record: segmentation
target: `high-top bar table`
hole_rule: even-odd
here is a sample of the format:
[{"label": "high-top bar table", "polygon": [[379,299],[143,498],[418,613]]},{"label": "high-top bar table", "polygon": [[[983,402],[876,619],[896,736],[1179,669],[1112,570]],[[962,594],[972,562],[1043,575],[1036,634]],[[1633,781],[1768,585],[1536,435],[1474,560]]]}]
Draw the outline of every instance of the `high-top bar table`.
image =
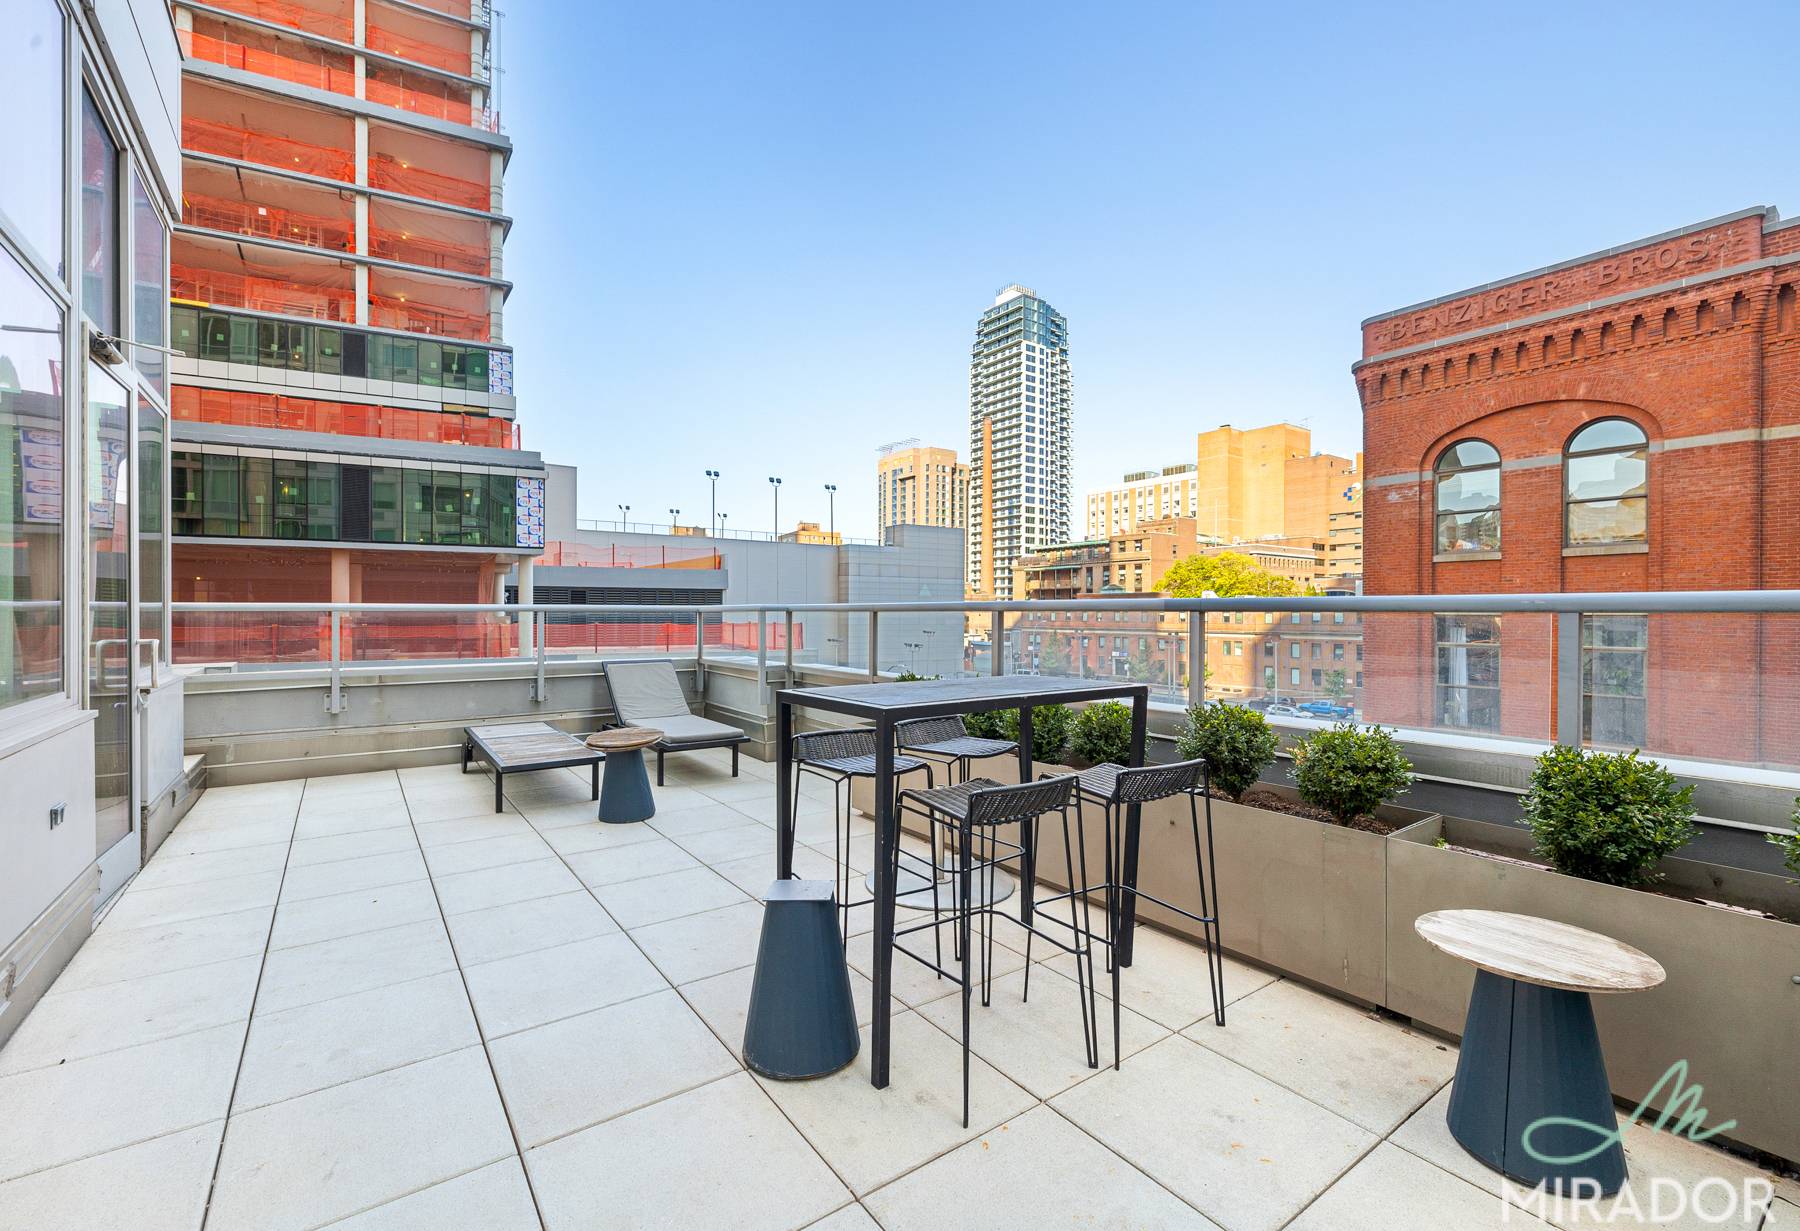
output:
[{"label": "high-top bar table", "polygon": [[[1032,712],[1033,706],[1121,698],[1130,699],[1133,709],[1130,765],[1144,765],[1148,701],[1147,684],[1031,676],[994,676],[977,678],[895,682],[778,691],[777,876],[792,878],[794,836],[792,820],[794,708],[833,712],[872,722],[876,730],[877,772],[874,783],[876,827],[871,1076],[877,1089],[888,1086],[892,948],[895,923],[893,860],[899,837],[898,817],[894,809],[895,727],[904,720],[1018,708],[1020,781],[1032,780]],[[1114,955],[1121,965],[1130,965],[1139,849],[1140,807],[1127,808],[1121,924]],[[1023,920],[1032,919],[1034,888],[1034,853],[1027,841],[1021,867],[1020,907]]]}]

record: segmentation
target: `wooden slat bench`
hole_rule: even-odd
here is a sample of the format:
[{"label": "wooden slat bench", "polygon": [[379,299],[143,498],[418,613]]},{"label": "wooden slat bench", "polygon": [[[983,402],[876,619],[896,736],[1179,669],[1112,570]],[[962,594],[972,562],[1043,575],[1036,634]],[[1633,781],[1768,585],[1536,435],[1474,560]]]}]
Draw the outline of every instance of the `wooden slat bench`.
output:
[{"label": "wooden slat bench", "polygon": [[524,722],[465,727],[465,741],[462,752],[462,770],[466,773],[472,759],[477,757],[492,767],[495,775],[495,812],[504,810],[503,778],[507,774],[586,765],[592,766],[592,798],[598,801],[600,785],[599,764],[606,758],[604,753],[586,745],[581,739],[541,722]]}]

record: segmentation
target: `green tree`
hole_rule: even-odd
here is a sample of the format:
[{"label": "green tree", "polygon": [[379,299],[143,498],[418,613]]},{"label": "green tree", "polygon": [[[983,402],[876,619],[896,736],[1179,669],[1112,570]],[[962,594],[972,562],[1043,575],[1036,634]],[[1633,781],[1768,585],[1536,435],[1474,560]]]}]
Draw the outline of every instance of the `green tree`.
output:
[{"label": "green tree", "polygon": [[1163,679],[1166,664],[1150,647],[1146,640],[1129,656],[1128,669],[1133,680],[1160,683]]},{"label": "green tree", "polygon": [[1059,632],[1052,630],[1045,634],[1040,644],[1039,659],[1039,674],[1057,676],[1069,674],[1070,661],[1068,644],[1065,637]]},{"label": "green tree", "polygon": [[1220,597],[1286,597],[1303,595],[1311,589],[1289,578],[1283,577],[1259,566],[1246,554],[1226,551],[1215,555],[1195,555],[1184,558],[1172,565],[1156,586],[1159,591],[1172,597],[1199,598],[1209,591]]},{"label": "green tree", "polygon": [[1342,703],[1349,693],[1349,684],[1346,672],[1342,669],[1334,669],[1324,676],[1322,686],[1326,695],[1335,702]]}]

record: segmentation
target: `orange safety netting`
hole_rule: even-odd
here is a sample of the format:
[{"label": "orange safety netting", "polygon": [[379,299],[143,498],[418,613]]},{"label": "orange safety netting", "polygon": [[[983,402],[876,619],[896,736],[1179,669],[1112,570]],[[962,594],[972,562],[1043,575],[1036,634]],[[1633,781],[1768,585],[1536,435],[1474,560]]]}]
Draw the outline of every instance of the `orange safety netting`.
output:
[{"label": "orange safety netting", "polygon": [[490,320],[488,315],[463,312],[383,295],[370,294],[370,323],[380,327],[475,341],[489,341]]},{"label": "orange safety netting", "polygon": [[367,23],[365,39],[366,45],[371,49],[466,76],[470,75],[472,56],[467,35],[460,30],[450,31],[452,37],[460,36],[462,44],[459,48],[449,48],[422,40],[406,37],[384,29],[372,23]]},{"label": "orange safety netting", "polygon": [[490,270],[488,249],[442,240],[427,239],[416,235],[398,233],[379,228],[371,228],[369,253],[386,259],[435,268],[458,271],[486,276]]},{"label": "orange safety netting", "polygon": [[364,97],[369,101],[423,115],[466,125],[474,123],[471,102],[466,98],[458,99],[384,80],[371,72],[365,76]]},{"label": "orange safety netting", "polygon": [[188,192],[183,196],[183,221],[187,224],[252,236],[259,236],[314,247],[354,252],[353,220],[253,204],[245,201]]},{"label": "orange safety netting", "polygon": [[487,0],[426,0],[412,0],[419,6],[453,18],[471,21],[485,21],[488,8]]},{"label": "orange safety netting", "polygon": [[717,569],[722,567],[721,555],[713,549],[646,545],[639,546],[611,544],[601,547],[552,540],[535,562],[548,567],[564,566],[606,568],[656,568]]},{"label": "orange safety netting", "polygon": [[490,209],[490,187],[485,184],[404,164],[391,154],[371,154],[369,161],[369,178],[372,186],[417,197],[484,210]]},{"label": "orange safety netting", "polygon": [[251,131],[236,125],[194,118],[183,118],[182,143],[186,149],[353,183],[355,176],[353,151],[332,146],[319,145]]},{"label": "orange safety netting", "polygon": [[[506,614],[413,617],[399,613],[366,613],[343,619],[340,634],[340,653],[344,662],[411,660],[466,660],[516,657],[520,645],[519,626]],[[249,664],[330,660],[329,618],[323,614],[267,614],[181,611],[174,614],[172,658],[175,663],[234,662]],[[548,652],[586,651],[597,654],[618,650],[649,649],[671,652],[692,648],[695,638],[693,620],[665,621],[626,616],[603,617],[603,608],[583,607],[577,616],[551,615],[540,625]],[[707,647],[753,652],[758,647],[758,623],[721,623],[708,620],[703,627]],[[762,631],[769,650],[786,652],[786,624],[770,621]],[[793,625],[795,650],[803,649],[804,627]]]},{"label": "orange safety netting", "polygon": [[336,402],[327,400],[178,386],[171,390],[171,404],[175,420],[313,432],[382,439],[467,445],[495,448],[517,448],[517,428],[505,420],[484,416]]},{"label": "orange safety netting", "polygon": [[[177,31],[183,51],[190,57],[348,96],[356,96],[356,77],[354,68],[326,63],[324,53],[316,60],[303,60],[278,51],[258,49],[189,30]],[[333,56],[341,61],[347,57]]]},{"label": "orange safety netting", "polygon": [[353,23],[348,16],[328,14],[307,6],[282,0],[207,0],[213,7],[224,9],[247,16],[346,42],[353,40]]},{"label": "orange safety netting", "polygon": [[251,276],[196,268],[170,263],[171,297],[177,300],[345,322],[355,321],[354,293],[350,290],[296,285],[280,278]]}]

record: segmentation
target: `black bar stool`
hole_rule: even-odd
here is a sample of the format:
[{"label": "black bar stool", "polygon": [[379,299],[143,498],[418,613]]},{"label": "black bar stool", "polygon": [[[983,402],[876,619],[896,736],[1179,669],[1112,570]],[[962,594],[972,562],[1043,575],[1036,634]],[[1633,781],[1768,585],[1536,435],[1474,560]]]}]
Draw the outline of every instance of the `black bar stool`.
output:
[{"label": "black bar stool", "polygon": [[[795,785],[788,822],[791,832],[796,822],[800,797],[799,774],[809,773],[834,784],[834,857],[837,898],[842,919],[843,944],[847,948],[850,909],[873,901],[866,897],[852,902],[850,895],[852,877],[846,857],[853,811],[848,785],[857,777],[876,777],[876,734],[873,729],[855,728],[804,733],[794,737]],[[933,781],[932,765],[918,758],[897,755],[894,762],[894,776],[924,770],[929,788]],[[932,870],[925,860],[908,852],[906,858],[919,864],[918,871],[923,878],[931,875]]]},{"label": "black bar stool", "polygon": [[[1106,937],[1093,937],[1108,946],[1108,966],[1111,975],[1115,1042],[1114,1068],[1119,1068],[1120,968],[1111,951],[1126,911],[1135,912],[1137,899],[1147,900],[1202,925],[1201,945],[1206,958],[1215,1023],[1224,1026],[1223,959],[1219,930],[1215,856],[1207,769],[1203,759],[1128,769],[1108,762],[1075,775],[1078,835],[1083,829],[1082,802],[1099,803],[1104,819],[1105,880],[1099,885],[1086,884],[1085,865],[1081,881],[1070,879],[1071,891],[1039,899],[1044,906],[1064,896],[1086,899],[1103,890],[1106,895]],[[1189,801],[1199,903],[1198,913],[1119,882],[1123,859],[1125,808],[1185,794]],[[1199,822],[1204,805],[1205,837],[1203,849]]]},{"label": "black bar stool", "polygon": [[902,721],[896,725],[897,743],[902,752],[924,757],[957,769],[956,781],[968,782],[970,762],[974,759],[1017,753],[1017,741],[970,736],[961,715]]},{"label": "black bar stool", "polygon": [[[1012,786],[981,778],[924,790],[910,789],[900,792],[901,806],[927,818],[935,832],[940,826],[946,831],[945,850],[955,847],[955,861],[942,870],[951,873],[954,898],[948,913],[956,931],[960,975],[943,968],[938,926],[941,918],[934,899],[933,921],[895,930],[894,949],[959,984],[962,992],[963,1125],[968,1126],[970,1063],[970,1018],[972,989],[971,956],[978,943],[972,931],[975,917],[981,917],[980,973],[983,1006],[991,1003],[993,920],[1005,919],[1075,956],[1085,1052],[1089,1067],[1098,1067],[1097,1012],[1091,973],[1091,949],[1082,939],[1090,933],[1078,916],[1077,901],[1070,897],[1071,944],[992,906],[994,876],[999,865],[1022,859],[1027,843],[1036,844],[1039,818],[1051,813],[1060,813],[1071,882],[1076,884],[1068,815],[1076,779],[1070,774]],[[912,951],[902,943],[904,937],[926,928],[934,930],[934,959]],[[997,830],[1014,823],[1020,826],[1019,842],[999,838]],[[983,900],[976,900],[976,879],[987,882]],[[1087,975],[1083,974],[1082,957],[1088,960]]]}]

